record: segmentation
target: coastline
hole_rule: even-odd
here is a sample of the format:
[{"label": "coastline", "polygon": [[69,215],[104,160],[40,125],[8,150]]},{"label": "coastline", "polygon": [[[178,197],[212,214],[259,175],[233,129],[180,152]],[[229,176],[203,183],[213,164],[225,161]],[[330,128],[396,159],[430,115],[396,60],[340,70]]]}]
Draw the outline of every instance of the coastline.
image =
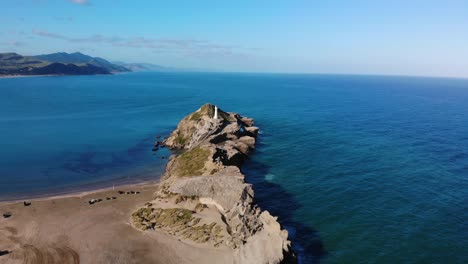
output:
[{"label": "coastline", "polygon": [[240,170],[243,163],[254,148],[259,129],[253,125],[253,119],[220,110],[215,105],[205,104],[201,108],[185,117],[169,137],[162,142],[157,142],[154,148],[165,147],[175,151],[168,161],[164,175],[157,181],[137,183],[58,195],[48,195],[35,199],[0,202],[0,253],[0,262],[5,263],[158,263],[249,263],[297,263],[287,232],[269,212],[261,209],[255,204],[253,186],[244,181],[245,177]]},{"label": "coastline", "polygon": [[[8,218],[0,215],[0,249],[3,253],[0,257],[0,263],[33,263],[37,264],[56,263],[123,263],[180,263],[179,251],[187,252],[189,257],[195,257],[199,249],[182,243],[162,233],[149,236],[137,230],[131,226],[129,217],[132,211],[147,200],[152,198],[157,185],[132,185],[118,188],[126,193],[120,195],[117,190],[98,190],[91,192],[32,200],[30,205],[26,206],[21,202],[0,203],[0,214],[10,213]],[[92,204],[88,203],[92,199],[102,199],[102,201]],[[135,193],[126,194],[131,191]]]},{"label": "coastline", "polygon": [[0,75],[0,79],[4,79],[23,78],[42,77],[53,77],[72,76],[89,76],[106,75],[110,75],[121,74],[120,71],[119,73],[101,74],[76,74],[78,75],[72,74],[53,74],[35,75]]},{"label": "coastline", "polygon": [[116,191],[119,189],[128,189],[141,187],[150,186],[156,187],[160,182],[159,178],[158,180],[145,180],[140,182],[128,183],[117,184],[112,187],[97,187],[97,186],[70,191],[66,191],[62,193],[56,193],[50,192],[36,195],[28,197],[6,199],[0,198],[0,206],[8,204],[21,203],[25,201],[43,201],[50,200],[67,198],[76,197],[82,197],[98,193],[112,191]]},{"label": "coastline", "polygon": [[135,186],[147,184],[155,184],[159,183],[166,165],[166,161],[162,162],[164,163],[158,164],[149,163],[124,169],[118,172],[110,172],[101,177],[97,180],[71,183],[67,185],[39,190],[35,190],[6,193],[0,193],[0,204],[4,203],[30,200],[45,199],[53,197],[63,197],[77,195],[84,193],[88,193],[111,189],[112,187],[119,188],[117,187]]},{"label": "coastline", "polygon": [[69,75],[52,74],[48,74],[46,75],[7,75],[1,76],[0,74],[0,79],[20,78],[38,77],[52,77],[63,76],[67,76]]},{"label": "coastline", "polygon": [[82,193],[90,193],[108,189],[129,186],[137,186],[147,184],[157,184],[161,179],[165,164],[162,164],[162,168],[158,166],[147,165],[138,167],[134,167],[117,173],[108,174],[109,177],[93,182],[76,183],[72,185],[52,188],[40,191],[13,193],[0,195],[0,204],[3,203],[31,200],[45,199],[53,197],[62,197],[78,195]]}]

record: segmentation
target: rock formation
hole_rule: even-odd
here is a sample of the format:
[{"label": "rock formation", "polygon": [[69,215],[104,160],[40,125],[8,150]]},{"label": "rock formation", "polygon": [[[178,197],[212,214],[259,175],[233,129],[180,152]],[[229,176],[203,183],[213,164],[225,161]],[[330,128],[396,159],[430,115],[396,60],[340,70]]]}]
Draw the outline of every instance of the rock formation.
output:
[{"label": "rock formation", "polygon": [[218,108],[218,119],[213,119],[215,106],[211,104],[206,104],[183,119],[169,137],[162,144],[176,153],[170,157],[161,183],[153,202],[148,203],[133,214],[132,218],[135,226],[143,230],[158,230],[195,243],[203,243],[216,247],[225,247],[232,250],[232,263],[296,263],[288,238],[288,232],[281,227],[276,218],[270,215],[268,211],[263,211],[254,203],[254,192],[252,186],[244,181],[244,176],[241,171],[241,166],[255,146],[256,139],[259,129],[253,125],[253,119],[242,117],[238,114],[225,112]]}]

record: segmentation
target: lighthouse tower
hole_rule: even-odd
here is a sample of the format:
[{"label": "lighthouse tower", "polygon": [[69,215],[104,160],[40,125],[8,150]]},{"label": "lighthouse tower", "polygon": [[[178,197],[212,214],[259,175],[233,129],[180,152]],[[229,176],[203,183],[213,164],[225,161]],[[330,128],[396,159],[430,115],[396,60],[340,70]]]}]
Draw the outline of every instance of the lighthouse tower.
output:
[{"label": "lighthouse tower", "polygon": [[216,105],[215,108],[214,119],[218,119],[218,109]]}]

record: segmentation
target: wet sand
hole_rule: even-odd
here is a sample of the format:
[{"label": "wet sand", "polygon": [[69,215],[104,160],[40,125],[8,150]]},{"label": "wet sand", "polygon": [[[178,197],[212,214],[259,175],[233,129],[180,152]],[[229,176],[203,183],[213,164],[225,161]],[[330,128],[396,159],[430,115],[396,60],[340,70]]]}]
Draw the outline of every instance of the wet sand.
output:
[{"label": "wet sand", "polygon": [[[224,249],[212,249],[181,241],[176,238],[157,231],[149,232],[142,232],[132,227],[130,217],[135,210],[143,206],[145,202],[151,201],[158,185],[152,184],[129,185],[114,189],[101,190],[63,196],[30,200],[31,205],[25,207],[22,201],[0,203],[0,263],[151,263],[209,263],[214,259],[220,260],[231,254]],[[119,194],[117,190],[141,192],[138,194]],[[91,205],[87,202],[92,199],[102,199],[102,201]],[[5,212],[9,212],[13,215],[8,218],[2,217]]]}]

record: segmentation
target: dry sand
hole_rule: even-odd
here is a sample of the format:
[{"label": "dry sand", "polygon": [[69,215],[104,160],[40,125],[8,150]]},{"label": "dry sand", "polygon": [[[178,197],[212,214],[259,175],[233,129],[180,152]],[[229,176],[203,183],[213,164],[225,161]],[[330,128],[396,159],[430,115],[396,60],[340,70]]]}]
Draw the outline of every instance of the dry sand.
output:
[{"label": "dry sand", "polygon": [[[16,202],[0,203],[0,252],[5,251],[11,252],[4,255],[0,254],[0,263],[58,263],[62,264],[73,263],[186,263],[213,263],[213,259],[220,263],[230,263],[229,256],[233,253],[224,248],[215,249],[180,241],[176,238],[157,231],[143,232],[132,227],[130,223],[131,214],[153,198],[153,194],[157,186],[153,184],[120,187],[112,190],[102,190],[66,196],[33,200],[31,206],[24,206],[22,201]],[[118,194],[117,190],[128,191],[139,191],[139,194]],[[87,202],[93,198],[97,199],[101,198],[103,201],[91,205]],[[2,217],[5,212],[11,212],[12,216],[8,218]],[[114,196],[116,200],[105,200]]]}]

